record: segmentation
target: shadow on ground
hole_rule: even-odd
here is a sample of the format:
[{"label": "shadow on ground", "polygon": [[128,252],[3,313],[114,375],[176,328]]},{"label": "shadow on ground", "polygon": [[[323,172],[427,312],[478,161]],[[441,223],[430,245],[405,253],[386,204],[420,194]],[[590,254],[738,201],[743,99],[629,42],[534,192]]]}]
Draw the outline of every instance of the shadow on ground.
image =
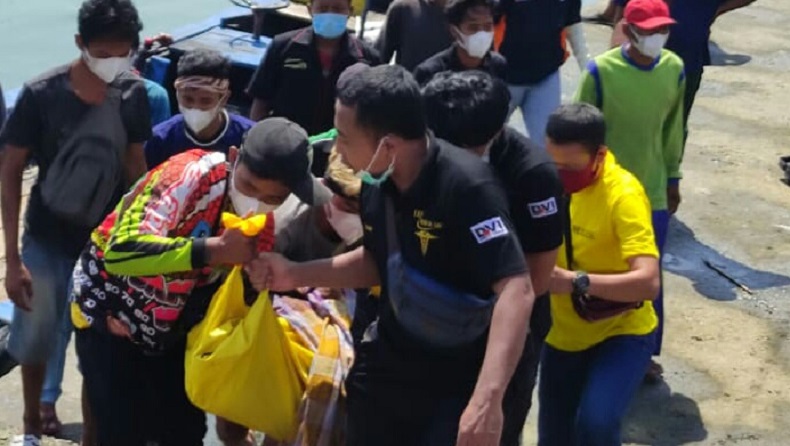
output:
[{"label": "shadow on ground", "polygon": [[734,54],[729,54],[715,42],[711,41],[709,45],[709,48],[711,60],[711,64],[715,66],[740,66],[749,63],[752,59],[752,57],[748,55]]},{"label": "shadow on ground", "polygon": [[697,239],[694,232],[686,225],[677,219],[672,219],[670,226],[670,231],[663,263],[664,270],[687,278],[692,281],[694,287],[697,292],[711,299],[722,301],[732,301],[738,297],[738,287],[706,265],[706,261],[740,283],[755,291],[790,285],[790,277],[769,272],[757,270],[727,257]]},{"label": "shadow on ground", "polygon": [[641,387],[632,404],[626,417],[623,428],[623,443],[632,443],[641,445],[660,446],[677,446],[689,443],[703,441],[708,437],[708,433],[703,423],[698,405],[694,400],[682,394],[674,393],[665,381],[658,384]]}]

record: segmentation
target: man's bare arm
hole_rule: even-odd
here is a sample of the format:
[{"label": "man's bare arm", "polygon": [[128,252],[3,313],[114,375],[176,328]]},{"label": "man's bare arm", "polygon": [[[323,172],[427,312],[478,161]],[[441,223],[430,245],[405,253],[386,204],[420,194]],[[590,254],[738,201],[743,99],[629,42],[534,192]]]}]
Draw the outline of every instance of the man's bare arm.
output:
[{"label": "man's bare arm", "polygon": [[548,292],[550,286],[552,273],[556,264],[558,250],[524,254],[529,268],[531,280],[535,296],[540,296]]},{"label": "man's bare arm", "polygon": [[126,152],[124,162],[124,166],[125,184],[127,188],[132,186],[135,182],[147,172],[147,167],[144,149],[144,145],[141,143],[135,143],[129,145]]},{"label": "man's bare arm", "polygon": [[285,291],[307,286],[312,287],[343,288],[368,288],[380,284],[380,279],[374,258],[364,247],[360,247],[353,251],[330,258],[302,263],[290,262],[279,254],[265,253],[245,267],[252,283],[259,290],[270,289],[274,291]]},{"label": "man's bare arm", "polygon": [[499,296],[493,312],[485,356],[474,394],[484,398],[492,398],[501,399],[519,361],[529,329],[529,323],[535,296],[529,276],[525,273],[520,275],[509,277],[501,280],[495,284],[494,290]]},{"label": "man's bare arm", "polygon": [[2,183],[0,203],[2,210],[2,219],[4,234],[6,263],[18,265],[21,261],[18,245],[19,237],[19,222],[21,203],[22,175],[30,153],[28,149],[11,145],[7,145],[4,150],[2,164],[0,168],[0,182]]}]

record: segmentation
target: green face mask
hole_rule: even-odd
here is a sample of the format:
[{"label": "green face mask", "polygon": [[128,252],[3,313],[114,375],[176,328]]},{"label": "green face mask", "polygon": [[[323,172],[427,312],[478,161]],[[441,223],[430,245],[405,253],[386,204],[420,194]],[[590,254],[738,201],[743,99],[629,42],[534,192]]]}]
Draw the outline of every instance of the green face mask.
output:
[{"label": "green face mask", "polygon": [[377,177],[375,177],[370,173],[369,169],[375,162],[380,152],[384,142],[383,138],[377,148],[367,168],[358,172],[357,177],[364,183],[376,187],[378,187],[389,179],[394,169],[394,163],[395,159],[393,158],[386,170]]}]

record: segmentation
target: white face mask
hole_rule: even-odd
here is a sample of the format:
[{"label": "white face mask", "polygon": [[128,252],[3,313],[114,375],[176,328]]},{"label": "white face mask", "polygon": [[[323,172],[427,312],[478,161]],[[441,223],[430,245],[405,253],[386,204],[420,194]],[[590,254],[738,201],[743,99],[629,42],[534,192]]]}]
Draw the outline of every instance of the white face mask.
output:
[{"label": "white face mask", "polygon": [[633,43],[639,52],[648,57],[653,58],[659,57],[668,40],[669,34],[667,33],[662,34],[658,33],[647,36],[638,35],[632,27],[632,32],[636,39]]},{"label": "white face mask", "polygon": [[[279,208],[279,205],[274,205],[259,201],[258,199],[245,195],[238,190],[235,183],[235,179],[232,174],[230,180],[230,190],[227,192],[237,216],[246,218],[255,215],[266,214]],[[235,164],[233,171],[235,172],[236,169]]]},{"label": "white face mask", "polygon": [[183,116],[185,123],[192,132],[196,134],[200,132],[210,125],[219,113],[220,105],[218,105],[214,108],[210,110],[204,110],[193,108],[187,108],[179,105],[179,110]]},{"label": "white face mask", "polygon": [[110,83],[118,77],[122,73],[129,70],[131,67],[131,60],[129,56],[121,57],[101,58],[96,58],[90,55],[87,50],[83,50],[83,58],[90,71],[92,72],[106,83]]},{"label": "white face mask", "polygon": [[340,210],[331,201],[325,205],[324,209],[327,220],[338,235],[348,246],[360,239],[363,235],[363,228],[360,216]]},{"label": "white face mask", "polygon": [[471,35],[467,35],[463,33],[457,28],[455,28],[460,36],[459,41],[459,45],[466,50],[469,55],[474,58],[483,58],[487,52],[491,49],[494,37],[494,33],[489,31],[479,31]]}]

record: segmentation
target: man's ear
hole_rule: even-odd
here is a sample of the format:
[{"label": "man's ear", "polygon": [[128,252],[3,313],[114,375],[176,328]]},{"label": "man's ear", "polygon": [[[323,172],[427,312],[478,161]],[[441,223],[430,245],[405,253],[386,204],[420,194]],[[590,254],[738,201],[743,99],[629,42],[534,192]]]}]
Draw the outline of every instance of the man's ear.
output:
[{"label": "man's ear", "polygon": [[449,30],[452,37],[456,40],[461,38],[462,34],[460,30],[457,26],[449,24],[448,25],[448,30]]},{"label": "man's ear", "polygon": [[238,159],[239,153],[239,149],[235,146],[231,146],[228,151],[228,161],[231,165],[235,164],[236,160]]},{"label": "man's ear", "polygon": [[628,41],[632,41],[635,40],[634,32],[633,31],[631,27],[627,22],[623,21],[621,24],[622,28],[622,32],[625,36]]},{"label": "man's ear", "polygon": [[231,92],[229,91],[224,94],[224,95],[220,100],[219,104],[220,108],[225,108],[230,98],[231,94]]},{"label": "man's ear", "polygon": [[603,163],[608,152],[608,147],[606,146],[601,146],[598,151],[596,155],[597,160],[599,163]]}]

